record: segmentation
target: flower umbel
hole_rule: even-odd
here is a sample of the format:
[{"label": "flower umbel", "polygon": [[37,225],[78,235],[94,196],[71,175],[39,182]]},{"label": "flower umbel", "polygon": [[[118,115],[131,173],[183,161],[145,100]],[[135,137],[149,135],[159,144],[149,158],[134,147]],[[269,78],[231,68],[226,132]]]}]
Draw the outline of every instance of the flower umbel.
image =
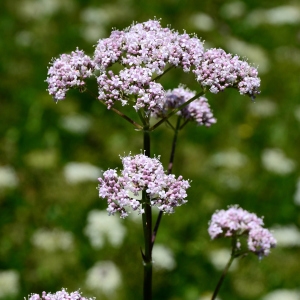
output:
[{"label": "flower umbel", "polygon": [[251,66],[245,61],[240,60],[238,56],[232,56],[232,54],[228,54],[222,49],[217,49],[213,48],[207,50],[204,54],[203,59],[199,67],[193,71],[196,76],[196,80],[200,83],[203,88],[208,87],[211,93],[218,93],[228,87],[232,87],[237,88],[242,95],[248,95],[255,99],[255,94],[259,94],[260,80],[257,69]]},{"label": "flower umbel", "polygon": [[[260,257],[266,256],[270,253],[270,249],[276,247],[276,241],[272,234],[271,234],[269,230],[262,227],[264,224],[262,219],[258,217],[253,213],[249,213],[249,212],[237,206],[233,206],[225,210],[221,210],[214,213],[209,223],[209,227],[208,231],[212,239],[220,237],[231,237],[237,239],[244,235],[248,236],[247,240],[248,250],[256,254]],[[238,240],[236,247],[240,249],[240,244]]]},{"label": "flower umbel", "polygon": [[166,213],[173,213],[175,207],[180,206],[188,201],[184,199],[187,197],[186,190],[190,185],[187,180],[183,180],[182,175],[176,179],[174,174],[167,175],[164,171],[161,163],[158,158],[150,158],[142,154],[132,156],[127,156],[122,158],[123,168],[121,172],[121,176],[118,175],[116,170],[109,169],[103,173],[103,177],[98,179],[100,183],[98,187],[99,191],[99,196],[107,199],[108,205],[107,212],[113,215],[118,212],[121,214],[121,218],[127,217],[129,208],[143,213],[141,198],[142,191],[145,191],[150,200],[151,206],[156,206],[162,211]]},{"label": "flower umbel", "polygon": [[82,89],[85,84],[84,80],[92,75],[94,71],[94,64],[89,56],[85,55],[83,51],[77,49],[70,54],[63,54],[58,58],[53,61],[48,71],[48,78],[45,80],[48,84],[48,90],[49,94],[53,96],[54,100],[57,101],[65,99],[66,93],[70,88],[77,88]]},{"label": "flower umbel", "polygon": [[87,298],[82,296],[80,292],[76,291],[69,294],[65,289],[60,290],[62,291],[57,291],[55,294],[43,292],[41,296],[38,294],[32,294],[28,300],[95,300],[95,298]]},{"label": "flower umbel", "polygon": [[[199,126],[204,125],[209,128],[212,124],[216,123],[216,119],[215,119],[208,103],[207,98],[201,96],[189,104],[179,111],[177,114],[181,115],[185,120],[195,121]],[[165,95],[163,108],[161,110],[157,110],[152,114],[157,117],[162,117],[166,116],[169,110],[176,108],[183,104],[192,98],[195,97],[196,93],[182,86],[180,86],[172,90],[168,90]]]}]

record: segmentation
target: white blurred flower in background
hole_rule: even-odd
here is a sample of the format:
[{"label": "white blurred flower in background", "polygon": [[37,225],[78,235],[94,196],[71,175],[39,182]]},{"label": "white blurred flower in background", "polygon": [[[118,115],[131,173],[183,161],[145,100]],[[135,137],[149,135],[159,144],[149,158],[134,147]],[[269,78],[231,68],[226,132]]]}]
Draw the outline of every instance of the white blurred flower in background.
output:
[{"label": "white blurred flower in background", "polygon": [[271,148],[273,149],[264,149],[262,153],[261,160],[262,158],[262,164],[265,169],[269,171],[277,174],[284,175],[288,174],[294,171],[296,166],[296,163],[292,160],[286,157],[284,153],[281,149],[275,148]]},{"label": "white blurred flower in background", "polygon": [[99,249],[103,247],[106,241],[110,243],[113,247],[119,247],[122,243],[124,239],[126,232],[126,228],[121,224],[120,218],[109,216],[106,210],[103,211],[99,210],[93,210],[89,212],[87,219],[87,224],[84,230],[85,235],[87,235],[89,239],[91,244],[95,249]]},{"label": "white blurred flower in background", "polygon": [[69,251],[73,249],[74,245],[74,238],[72,233],[67,231],[63,231],[59,229],[55,229],[51,230],[47,229],[39,229],[34,232],[34,233],[31,239],[32,244],[36,247],[45,251],[50,252],[54,252],[60,250],[65,251]]},{"label": "white blurred flower in background", "polygon": [[18,294],[20,289],[19,278],[20,277],[18,272],[14,270],[0,270],[0,298],[5,299],[15,296]]},{"label": "white blurred flower in background", "polygon": [[198,30],[205,31],[210,31],[214,29],[215,25],[213,19],[208,15],[204,13],[196,13],[190,17],[190,22],[193,27]]},{"label": "white blurred flower in background", "polygon": [[77,114],[73,114],[71,115],[63,116],[60,122],[62,127],[63,128],[68,131],[74,133],[79,134],[83,134],[87,132],[91,126],[91,119],[88,117],[83,115]]},{"label": "white blurred flower in background", "polygon": [[232,148],[227,150],[215,153],[210,158],[210,164],[213,166],[218,167],[222,167],[230,169],[238,169],[244,167],[248,161],[248,159],[246,155],[240,152],[236,149]]},{"label": "white blurred flower in background", "polygon": [[300,291],[298,290],[279,289],[269,293],[262,298],[262,300],[299,300],[300,298]]},{"label": "white blurred flower in background", "polygon": [[269,9],[263,10],[265,9],[259,9],[255,10],[248,14],[246,19],[246,23],[250,26],[255,27],[265,23],[274,25],[295,24],[300,23],[300,6],[284,5],[286,6],[279,6]]},{"label": "white blurred flower in background", "polygon": [[23,16],[27,18],[34,19],[44,19],[46,15],[47,16],[50,16],[56,13],[61,10],[68,11],[72,11],[74,7],[73,2],[74,1],[66,0],[22,0],[16,7]]},{"label": "white blurred flower in background", "polygon": [[[210,292],[207,292],[201,296],[196,300],[211,300],[213,293],[214,292],[208,293]],[[215,300],[221,300],[221,298],[217,297],[216,296]]]},{"label": "white blurred flower in background", "polygon": [[[300,105],[296,107],[294,111],[295,116],[298,121],[300,122]],[[300,58],[299,61],[300,63]]]},{"label": "white blurred flower in background", "polygon": [[107,36],[107,30],[108,25],[112,23],[116,20],[126,19],[130,19],[132,15],[132,6],[126,5],[128,3],[123,3],[119,1],[117,4],[102,4],[101,7],[90,6],[82,10],[81,15],[82,26],[81,29],[81,34],[84,39],[89,42],[96,42],[99,38],[103,38]]},{"label": "white blurred flower in background", "polygon": [[117,266],[111,261],[99,261],[91,268],[87,271],[87,275],[86,279],[85,284],[87,288],[93,291],[103,293],[108,297],[110,297],[115,293],[117,289],[121,284],[121,273]]},{"label": "white blurred flower in background", "polygon": [[261,46],[248,43],[244,41],[229,37],[228,39],[227,37],[225,44],[229,51],[235,54],[237,54],[243,57],[247,57],[250,63],[256,65],[254,66],[258,66],[258,70],[260,74],[265,73],[269,70],[269,66],[270,64],[267,52],[261,47]]},{"label": "white blurred flower in background", "polygon": [[17,186],[18,186],[19,181],[17,175],[15,171],[12,167],[8,166],[0,166],[0,190],[2,189],[9,188],[13,188]]},{"label": "white blurred flower in background", "polygon": [[250,103],[249,106],[250,113],[254,116],[259,117],[269,117],[274,115],[277,111],[277,104],[274,102],[268,99],[259,99],[259,101]]},{"label": "white blurred flower in background", "polygon": [[[229,249],[225,248],[219,248],[221,249],[211,250],[209,253],[209,259],[212,264],[215,268],[215,269],[220,271],[224,270],[225,267],[229,260],[231,255],[231,251]],[[235,259],[232,264],[229,270],[230,271],[232,271],[236,269],[238,265],[238,260]]]},{"label": "white blurred flower in background", "polygon": [[171,249],[163,245],[159,244],[155,244],[153,248],[152,256],[153,260],[153,267],[158,270],[169,270],[167,271],[173,270],[176,266],[176,262],[174,258],[174,255]]},{"label": "white blurred flower in background", "polygon": [[296,205],[300,205],[300,178],[298,178],[296,185],[296,190],[294,196],[294,202]]},{"label": "white blurred flower in background", "polygon": [[64,172],[64,176],[66,180],[69,184],[76,184],[82,182],[89,181],[93,181],[97,182],[97,180],[101,175],[101,169],[89,163],[69,162],[71,163],[66,164],[63,171]]},{"label": "white blurred flower in background", "polygon": [[223,17],[224,17],[229,19],[234,18],[232,19],[241,17],[245,14],[246,10],[246,6],[244,2],[240,1],[234,1],[236,2],[231,2],[223,4],[220,9],[220,11]]},{"label": "white blurred flower in background", "polygon": [[298,228],[293,224],[289,224],[291,225],[282,226],[278,225],[274,226],[271,230],[273,235],[277,241],[277,246],[279,247],[283,247],[300,246],[300,232]]}]

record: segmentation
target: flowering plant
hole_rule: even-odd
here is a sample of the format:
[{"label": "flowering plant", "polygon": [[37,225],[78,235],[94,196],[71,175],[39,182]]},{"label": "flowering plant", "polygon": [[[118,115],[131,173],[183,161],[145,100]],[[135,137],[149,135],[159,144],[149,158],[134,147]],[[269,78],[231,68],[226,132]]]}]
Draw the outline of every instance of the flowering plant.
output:
[{"label": "flowering plant", "polygon": [[[70,54],[63,54],[52,62],[48,70],[48,92],[56,102],[64,100],[69,89],[74,89],[94,95],[87,87],[86,78],[96,78],[99,93],[96,98],[110,110],[122,117],[143,135],[143,153],[121,157],[123,168],[119,173],[116,169],[106,170],[99,179],[99,196],[107,201],[107,211],[109,215],[118,215],[124,219],[133,211],[137,211],[142,217],[144,240],[144,249],[141,251],[144,269],[144,278],[143,287],[144,299],[152,299],[152,252],[162,216],[174,212],[176,208],[187,202],[187,190],[192,182],[180,176],[176,177],[172,172],[177,141],[179,132],[190,122],[209,127],[216,122],[204,93],[218,93],[228,88],[237,89],[241,95],[247,95],[254,99],[259,92],[260,81],[257,69],[238,57],[227,53],[221,49],[212,49],[204,50],[203,42],[196,36],[185,33],[181,34],[174,30],[162,27],[159,20],[150,20],[146,22],[134,24],[122,31],[114,30],[108,38],[99,40],[95,48],[94,56],[90,57],[81,50],[77,49]],[[231,207],[226,211],[222,210],[215,213],[209,224],[209,233],[212,239],[220,237],[232,237],[232,254],[211,299],[215,299],[232,260],[249,252],[253,252],[261,258],[269,254],[271,248],[277,244],[269,230],[263,228],[263,220],[238,207]],[[168,168],[165,172],[159,157],[151,157],[151,133],[164,123],[168,124],[174,133]],[[195,92],[181,85],[170,90],[166,90],[159,80],[174,68],[180,68],[195,75],[195,79],[199,86],[199,91]],[[68,296],[66,291],[62,290],[54,295],[43,293],[42,298],[35,294],[29,299],[85,299],[77,291]],[[137,114],[139,121],[133,119],[116,108],[118,103],[133,107]],[[246,235],[248,248],[245,252],[239,240]],[[152,212],[154,206],[158,208],[159,213],[154,226]],[[172,125],[170,117],[177,115],[176,126]]]}]

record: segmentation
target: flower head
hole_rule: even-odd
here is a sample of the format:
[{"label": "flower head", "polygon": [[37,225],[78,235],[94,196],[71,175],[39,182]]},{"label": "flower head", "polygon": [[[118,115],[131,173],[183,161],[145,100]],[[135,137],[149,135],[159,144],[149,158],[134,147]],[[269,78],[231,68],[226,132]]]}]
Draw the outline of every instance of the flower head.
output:
[{"label": "flower head", "polygon": [[141,208],[142,192],[145,191],[151,205],[156,206],[162,211],[166,213],[174,213],[174,207],[180,206],[188,201],[184,199],[187,197],[186,190],[189,186],[189,182],[180,176],[176,179],[174,175],[167,175],[164,171],[161,163],[158,158],[150,158],[140,153],[139,155],[122,157],[123,169],[119,177],[116,170],[109,169],[103,173],[103,177],[99,179],[99,196],[107,199],[108,205],[108,213],[113,215],[117,212],[120,212],[122,218],[128,217],[128,208],[144,213]]},{"label": "flower head", "polygon": [[32,294],[29,299],[30,300],[93,300],[96,298],[87,298],[82,296],[80,292],[76,291],[69,294],[65,289],[60,290],[62,291],[57,291],[55,294],[43,292],[41,297],[39,294]]},{"label": "flower head", "polygon": [[208,87],[211,93],[218,93],[228,87],[232,87],[237,88],[242,95],[246,94],[254,98],[256,94],[259,94],[260,80],[258,77],[257,69],[251,66],[245,61],[240,60],[238,56],[232,56],[232,54],[227,54],[224,50],[212,48],[207,50],[203,55],[203,59],[199,67],[193,71],[196,75],[196,79],[204,88]]},{"label": "flower head", "polygon": [[[122,102],[122,105],[127,105],[131,96],[135,96],[136,100],[135,109],[145,108],[151,111],[162,108],[165,92],[161,84],[157,83],[153,79],[156,75],[160,75],[169,67],[181,67],[186,73],[192,68],[196,68],[200,63],[204,52],[203,43],[196,37],[192,37],[186,33],[182,34],[168,28],[163,28],[158,20],[150,20],[143,23],[134,24],[123,31],[113,31],[109,38],[99,40],[96,46],[94,57],[95,66],[97,70],[100,70],[100,74],[97,79],[99,91],[99,99],[105,101],[109,108],[112,107],[117,100]],[[108,67],[117,62],[124,67],[118,74],[114,74]]]},{"label": "flower head", "polygon": [[63,54],[52,62],[50,67],[48,70],[48,76],[46,80],[48,84],[48,91],[53,97],[56,102],[65,98],[67,91],[71,88],[78,88],[82,89],[84,87],[85,83],[84,79],[91,76],[94,70],[94,64],[89,56],[85,55],[83,51],[77,49],[70,54]]},{"label": "flower head", "polygon": [[[207,98],[201,96],[186,106],[177,113],[182,116],[185,120],[189,120],[194,121],[199,125],[204,125],[208,127],[215,123],[216,123],[216,119],[215,119],[208,103]],[[181,86],[172,90],[168,90],[165,95],[163,109],[158,109],[152,114],[157,117],[162,117],[167,116],[168,110],[176,108],[183,104],[192,98],[196,96],[195,92]]]},{"label": "flower head", "polygon": [[247,242],[248,246],[248,250],[256,254],[260,257],[268,255],[270,253],[270,249],[276,246],[276,240],[272,235],[269,230],[262,227],[264,224],[262,219],[258,217],[254,214],[242,209],[237,206],[233,206],[225,210],[221,210],[214,213],[209,223],[209,227],[208,231],[212,239],[220,237],[232,237],[237,238],[245,235],[248,237]]}]

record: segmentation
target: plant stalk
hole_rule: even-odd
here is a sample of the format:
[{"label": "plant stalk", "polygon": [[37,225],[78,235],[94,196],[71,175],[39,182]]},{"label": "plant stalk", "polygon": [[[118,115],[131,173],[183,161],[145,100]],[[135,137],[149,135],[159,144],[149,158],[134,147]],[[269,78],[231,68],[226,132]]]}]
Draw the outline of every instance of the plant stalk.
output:
[{"label": "plant stalk", "polygon": [[[171,152],[169,161],[168,170],[168,174],[171,174],[172,172],[173,164],[174,160],[175,152],[177,141],[178,133],[180,129],[180,125],[182,117],[180,116],[178,116],[176,126],[174,129],[174,135],[173,139]],[[155,224],[152,236],[152,248],[153,248],[157,234],[160,224],[163,214],[163,213],[164,212],[160,211]]]},{"label": "plant stalk", "polygon": [[[145,251],[146,252],[142,253],[143,258],[144,273],[143,292],[143,300],[152,300],[152,213],[150,200],[146,193],[145,189],[142,195],[142,204],[144,211],[142,215],[143,228],[144,234],[144,243]],[[149,121],[149,117],[144,116],[145,124],[143,130],[143,145],[144,155],[150,157],[150,142]]]}]

